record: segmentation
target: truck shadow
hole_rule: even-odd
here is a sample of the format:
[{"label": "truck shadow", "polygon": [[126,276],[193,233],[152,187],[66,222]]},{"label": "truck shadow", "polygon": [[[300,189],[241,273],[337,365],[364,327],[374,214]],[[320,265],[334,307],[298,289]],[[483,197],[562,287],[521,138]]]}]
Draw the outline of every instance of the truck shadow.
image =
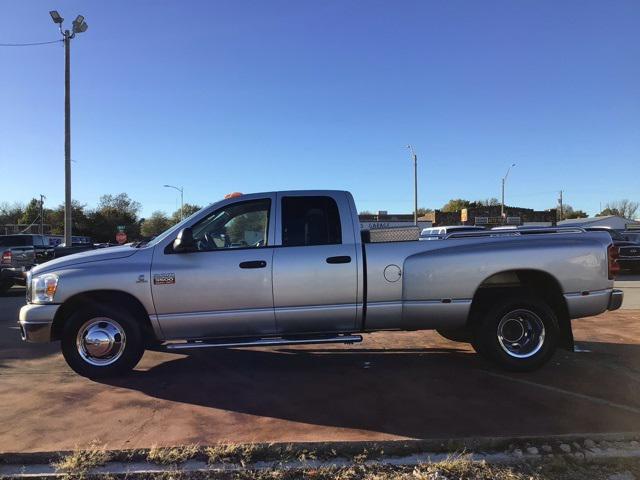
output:
[{"label": "truck shadow", "polygon": [[[631,372],[632,385],[629,378],[629,365],[638,365],[640,347],[633,345],[600,344],[610,353],[589,354],[559,353],[547,367],[531,374],[508,374],[494,368],[469,350],[450,348],[401,348],[397,349],[351,348],[324,349],[318,348],[239,349],[200,351],[158,364],[147,371],[137,371],[128,377],[101,381],[110,385],[142,392],[151,397],[234,412],[328,427],[363,430],[416,438],[508,435],[640,430],[640,402],[632,392],[640,391],[639,372]],[[607,362],[616,357],[616,347],[624,347],[624,356],[632,355],[634,359],[622,368],[607,366]],[[589,400],[590,395],[618,404],[633,404],[628,410]]]}]

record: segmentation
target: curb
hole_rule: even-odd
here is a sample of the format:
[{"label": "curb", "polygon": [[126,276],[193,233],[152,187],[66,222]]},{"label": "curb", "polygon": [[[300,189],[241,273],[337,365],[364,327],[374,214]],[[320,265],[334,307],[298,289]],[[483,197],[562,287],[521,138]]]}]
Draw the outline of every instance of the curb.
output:
[{"label": "curb", "polygon": [[[217,474],[223,475],[241,471],[278,469],[292,471],[331,467],[336,468],[356,465],[408,467],[428,462],[438,462],[461,452],[472,461],[505,465],[546,462],[565,462],[604,463],[619,460],[640,460],[640,432],[622,432],[613,434],[567,435],[524,437],[498,437],[371,442],[339,442],[252,444],[254,450],[248,463],[233,457],[225,461],[209,464],[202,446],[190,460],[168,465],[154,463],[146,460],[150,449],[126,450],[107,450],[110,460],[103,465],[89,468],[80,476],[92,476],[145,477],[165,473]],[[10,453],[0,454],[0,478],[30,479],[68,477],[75,474],[57,471],[51,463],[75,452],[68,451],[56,452]]]}]

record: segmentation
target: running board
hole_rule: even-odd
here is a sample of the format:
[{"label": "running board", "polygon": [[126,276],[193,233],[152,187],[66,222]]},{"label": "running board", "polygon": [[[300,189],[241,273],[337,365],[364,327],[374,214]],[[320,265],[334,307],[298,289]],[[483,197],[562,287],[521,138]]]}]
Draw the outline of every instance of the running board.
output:
[{"label": "running board", "polygon": [[288,345],[321,344],[338,343],[358,343],[362,341],[362,335],[338,335],[340,336],[329,337],[267,338],[255,340],[242,340],[220,341],[215,342],[211,341],[199,341],[180,343],[173,343],[164,345],[159,348],[166,350],[177,350],[199,348],[213,348],[236,347],[258,347]]}]

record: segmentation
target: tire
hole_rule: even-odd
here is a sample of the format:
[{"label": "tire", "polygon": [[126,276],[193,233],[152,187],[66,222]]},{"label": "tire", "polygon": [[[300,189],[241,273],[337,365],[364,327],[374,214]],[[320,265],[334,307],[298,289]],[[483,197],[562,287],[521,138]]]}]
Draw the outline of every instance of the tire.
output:
[{"label": "tire", "polygon": [[0,294],[4,294],[6,293],[12,288],[13,284],[12,282],[11,282],[4,281],[0,282]]},{"label": "tire", "polygon": [[500,302],[490,309],[482,318],[480,322],[476,322],[473,345],[477,352],[505,369],[513,371],[532,371],[542,366],[554,355],[559,339],[558,319],[548,304],[542,300],[531,296],[522,295],[515,297],[511,297]]},{"label": "tire", "polygon": [[[97,305],[77,311],[68,318],[64,327],[61,341],[62,353],[68,365],[78,374],[90,378],[102,378],[126,374],[136,366],[144,352],[144,341],[140,325],[129,311],[111,307]],[[92,337],[93,343],[86,340]]]},{"label": "tire", "polygon": [[438,329],[437,333],[446,339],[452,341],[462,343],[471,343],[472,339],[472,332],[467,329],[462,328],[460,329],[444,330]]}]

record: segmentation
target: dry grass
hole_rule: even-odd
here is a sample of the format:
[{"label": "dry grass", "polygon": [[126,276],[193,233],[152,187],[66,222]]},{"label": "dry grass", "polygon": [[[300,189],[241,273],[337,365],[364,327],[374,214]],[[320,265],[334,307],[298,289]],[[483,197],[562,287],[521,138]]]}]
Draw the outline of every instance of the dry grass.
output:
[{"label": "dry grass", "polygon": [[199,447],[195,443],[190,445],[185,445],[174,447],[161,447],[153,446],[149,451],[147,455],[147,460],[154,463],[165,465],[172,465],[182,463],[195,457],[199,452]]},{"label": "dry grass", "polygon": [[[292,471],[275,470],[238,472],[234,478],[242,479],[279,480],[309,479],[320,480],[543,480],[538,474],[523,474],[510,467],[490,465],[484,462],[474,462],[467,456],[455,456],[439,462],[422,464],[415,467],[394,467],[386,465],[371,465],[367,466],[361,463],[347,467],[324,467]],[[362,454],[361,461],[366,460],[366,454]]]},{"label": "dry grass", "polygon": [[87,449],[76,448],[73,452],[61,458],[52,464],[56,471],[74,477],[83,477],[90,469],[103,465],[109,461],[111,457],[105,446],[92,442]]},{"label": "dry grass", "polygon": [[479,462],[472,461],[470,456],[464,455],[456,455],[439,462],[420,465],[414,468],[411,476],[389,477],[395,480],[402,480],[410,478],[414,480],[430,480],[440,478],[453,478],[463,480],[530,480],[539,479],[538,475],[520,473],[510,467],[498,465],[491,465],[483,461]]},{"label": "dry grass", "polygon": [[252,461],[255,454],[258,450],[258,446],[252,443],[246,444],[224,443],[218,443],[218,444],[211,446],[205,448],[204,452],[207,458],[209,464],[231,462],[236,463],[240,463],[243,467]]}]

